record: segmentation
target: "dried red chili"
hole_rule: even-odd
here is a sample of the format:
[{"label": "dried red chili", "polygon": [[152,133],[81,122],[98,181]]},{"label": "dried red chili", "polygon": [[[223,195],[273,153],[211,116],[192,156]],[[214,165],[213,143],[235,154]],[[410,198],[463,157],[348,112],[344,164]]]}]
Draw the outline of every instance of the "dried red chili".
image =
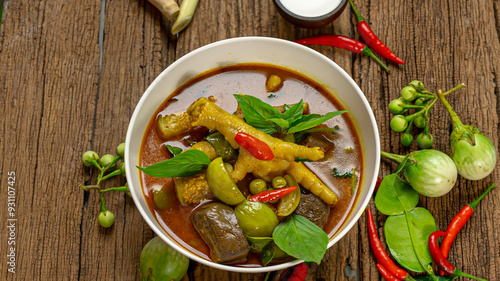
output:
[{"label": "dried red chili", "polygon": [[377,267],[382,276],[383,276],[385,280],[390,281],[399,281],[401,280],[397,278],[393,275],[384,267],[380,264],[377,263]]},{"label": "dried red chili", "polygon": [[248,134],[242,132],[238,132],[234,138],[237,143],[242,147],[246,149],[252,156],[260,160],[268,161],[273,159],[274,155],[270,147],[264,142]]},{"label": "dried red chili", "polygon": [[395,62],[399,64],[405,64],[405,62],[394,54],[375,34],[366,21],[363,19],[355,8],[353,2],[349,0],[351,6],[356,16],[357,20],[357,27],[360,35],[363,39],[366,44],[370,47],[377,53],[387,59]]},{"label": "dried red chili", "polygon": [[[463,207],[457,215],[453,218],[446,231],[446,235],[441,244],[440,249],[446,259],[449,255],[449,251],[454,240],[458,233],[472,215],[476,207],[484,196],[496,186],[496,184],[492,184],[482,195],[473,202]],[[441,270],[440,274],[442,275],[445,273]]]},{"label": "dried red chili", "polygon": [[376,57],[368,46],[358,41],[348,37],[340,35],[318,35],[316,36],[308,37],[296,40],[294,42],[305,45],[320,45],[331,46],[348,50],[356,53],[360,53],[368,56],[378,63],[385,71],[389,73],[390,71],[387,66]]},{"label": "dried red chili", "polygon": [[292,187],[288,187],[272,190],[262,192],[250,197],[248,200],[251,201],[268,202],[276,200],[294,191],[297,187],[298,186],[290,186]]},{"label": "dried red chili", "polygon": [[376,228],[371,211],[368,207],[367,209],[368,225],[368,235],[371,247],[377,261],[380,264],[386,269],[394,276],[401,280],[414,280],[407,272],[400,268],[391,260],[389,256],[384,249],[376,231]]},{"label": "dried red chili", "polygon": [[437,241],[439,237],[445,236],[447,232],[439,231],[435,231],[429,236],[428,243],[429,252],[433,260],[437,265],[439,269],[443,271],[447,274],[453,276],[461,276],[473,279],[475,280],[486,281],[486,280],[462,272],[453,265],[447,261],[440,249]]}]

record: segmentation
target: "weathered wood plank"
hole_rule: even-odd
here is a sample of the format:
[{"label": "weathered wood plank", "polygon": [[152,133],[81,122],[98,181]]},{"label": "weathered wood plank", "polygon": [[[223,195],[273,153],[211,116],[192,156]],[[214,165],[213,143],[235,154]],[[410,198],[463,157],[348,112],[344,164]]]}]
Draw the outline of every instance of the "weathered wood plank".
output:
[{"label": "weathered wood plank", "polygon": [[[173,49],[167,50],[168,40],[162,27],[161,14],[148,1],[120,1],[106,0],[103,49],[95,132],[95,150],[101,154],[110,153],[115,155],[116,146],[124,141],[128,122],[139,99],[149,85],[169,63],[174,62]],[[82,241],[82,273],[81,280],[139,280],[139,257],[143,246],[153,237],[153,233],[139,214],[131,198],[120,192],[112,192],[105,194],[106,207],[115,214],[115,225],[106,231],[100,227],[96,219],[100,211],[99,197],[96,192],[90,194],[88,208],[84,209],[83,227],[85,231]],[[106,187],[123,185],[125,181],[121,176],[104,183]]]},{"label": "weathered wood plank", "polygon": [[[7,273],[6,255],[2,255],[0,268],[2,280],[47,280],[51,279],[66,280],[77,280],[79,275],[79,250],[82,197],[78,186],[85,175],[81,162],[81,147],[87,147],[91,139],[92,123],[87,121],[93,119],[97,84],[98,64],[97,32],[98,28],[98,2],[64,1],[7,1],[5,5],[2,28],[2,44],[0,56],[0,80],[2,84],[2,156],[2,181],[7,181],[7,171],[15,171],[17,192],[16,205],[16,265],[16,274]],[[1,201],[5,207],[7,191],[6,185],[2,184]],[[6,208],[1,208],[0,216],[4,222],[7,217]],[[0,231],[2,241],[7,241],[7,231]]]}]

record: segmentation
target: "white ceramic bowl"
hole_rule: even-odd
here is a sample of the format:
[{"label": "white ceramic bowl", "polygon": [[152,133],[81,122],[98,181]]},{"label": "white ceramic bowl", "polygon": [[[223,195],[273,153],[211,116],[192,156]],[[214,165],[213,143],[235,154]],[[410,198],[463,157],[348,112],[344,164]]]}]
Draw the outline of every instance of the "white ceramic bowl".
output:
[{"label": "white ceramic bowl", "polygon": [[315,80],[326,87],[330,92],[335,93],[338,99],[350,112],[359,134],[364,152],[364,159],[363,180],[358,198],[352,208],[350,215],[335,236],[330,239],[328,248],[338,241],[351,229],[365,209],[373,192],[379,170],[380,154],[380,145],[378,131],[375,119],[370,107],[364,95],[356,84],[345,71],[327,57],[307,47],[285,40],[261,37],[243,37],[220,41],[205,46],[191,52],[173,63],[158,76],[148,88],[140,100],[131,118],[126,137],[125,158],[125,164],[127,179],[133,199],[140,213],[155,233],[171,246],[189,258],[215,268],[229,271],[257,273],[282,269],[296,264],[301,261],[295,261],[267,267],[255,268],[248,268],[219,264],[208,261],[190,252],[171,239],[158,223],[149,209],[144,197],[140,181],[139,171],[136,167],[139,163],[139,154],[141,143],[145,130],[153,114],[161,103],[177,88],[192,78],[205,71],[222,66],[252,62],[272,64],[288,68],[299,72]]}]

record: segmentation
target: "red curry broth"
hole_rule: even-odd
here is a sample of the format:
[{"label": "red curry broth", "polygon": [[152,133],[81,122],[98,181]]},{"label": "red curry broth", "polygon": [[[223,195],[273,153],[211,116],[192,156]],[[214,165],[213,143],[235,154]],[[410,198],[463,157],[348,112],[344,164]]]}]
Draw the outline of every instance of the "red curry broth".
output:
[{"label": "red curry broth", "polygon": [[[166,141],[161,139],[156,132],[156,116],[184,112],[190,104],[200,97],[215,96],[217,105],[231,113],[237,109],[237,103],[232,95],[240,93],[255,96],[272,105],[294,104],[302,100],[309,103],[310,112],[322,114],[343,109],[339,102],[321,86],[296,72],[274,66],[259,64],[241,64],[221,68],[204,73],[191,80],[171,94],[155,113],[145,132],[141,146],[140,157],[140,165],[144,167],[169,159],[169,154],[165,146],[167,144],[185,149],[189,147],[190,143],[199,141],[205,136],[206,130],[200,130]],[[317,162],[305,163],[324,183],[336,193],[340,200],[331,208],[327,223],[323,228],[330,238],[334,235],[348,214],[356,196],[352,194],[352,186],[357,191],[361,182],[362,158],[362,151],[356,129],[347,114],[343,114],[324,123],[330,127],[339,126],[339,131],[329,140],[335,148],[325,154],[325,158]],[[175,187],[171,178],[157,178],[141,173],[141,183],[149,208],[165,231],[178,243],[190,251],[205,259],[210,260],[210,253],[209,249],[190,221],[191,212],[202,204],[186,206],[181,205],[175,193]],[[151,191],[155,186],[167,189],[171,198],[169,207],[164,210],[156,210]],[[271,93],[266,92],[266,78],[274,74],[283,79],[283,85],[277,92]],[[355,169],[356,173],[354,180],[334,177],[331,175],[333,167],[342,172]],[[245,266],[261,266],[258,257],[250,255]]]}]

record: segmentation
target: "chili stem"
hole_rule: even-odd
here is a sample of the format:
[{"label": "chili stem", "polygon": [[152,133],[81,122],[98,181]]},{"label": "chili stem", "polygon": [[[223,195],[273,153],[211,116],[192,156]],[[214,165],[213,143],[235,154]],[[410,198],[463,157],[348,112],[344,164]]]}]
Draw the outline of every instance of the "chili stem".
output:
[{"label": "chili stem", "polygon": [[473,209],[471,210],[475,210],[476,207],[483,197],[488,193],[494,188],[496,187],[496,185],[494,182],[482,195],[473,202],[468,205]]},{"label": "chili stem", "polygon": [[399,164],[401,164],[404,160],[407,157],[405,156],[399,155],[386,152],[382,151],[381,152],[381,156],[385,157],[386,158]]},{"label": "chili stem", "polygon": [[356,10],[352,1],[353,0],[349,0],[351,7],[353,11],[354,12],[357,19],[357,22],[365,21],[360,15],[357,10]]},{"label": "chili stem", "polygon": [[380,60],[377,56],[375,56],[371,50],[367,45],[362,51],[362,54],[366,55],[373,59],[376,62],[388,73],[390,73],[390,69],[381,61]]},{"label": "chili stem", "polygon": [[455,275],[456,275],[469,278],[474,280],[485,281],[489,281],[485,279],[484,279],[471,275],[468,274],[461,271],[457,269]]}]

